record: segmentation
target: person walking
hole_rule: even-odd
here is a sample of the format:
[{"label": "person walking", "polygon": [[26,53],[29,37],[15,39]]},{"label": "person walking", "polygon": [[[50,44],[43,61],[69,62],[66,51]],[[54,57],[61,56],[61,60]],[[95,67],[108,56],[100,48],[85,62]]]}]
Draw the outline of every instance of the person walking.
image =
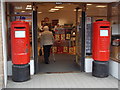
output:
[{"label": "person walking", "polygon": [[49,27],[48,26],[44,26],[43,29],[44,30],[41,34],[40,41],[40,46],[43,47],[44,55],[44,60],[46,64],[49,64],[49,62],[50,50],[54,42],[54,38],[52,33],[53,32],[49,31]]}]

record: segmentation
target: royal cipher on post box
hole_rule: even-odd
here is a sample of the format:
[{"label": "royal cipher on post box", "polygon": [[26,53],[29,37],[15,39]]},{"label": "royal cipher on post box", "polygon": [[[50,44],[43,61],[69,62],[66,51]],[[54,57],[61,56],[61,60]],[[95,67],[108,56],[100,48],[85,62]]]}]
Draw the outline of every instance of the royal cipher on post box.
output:
[{"label": "royal cipher on post box", "polygon": [[92,42],[92,56],[94,60],[93,63],[92,75],[98,77],[107,77],[109,74],[109,64],[108,60],[109,62],[110,48],[110,41],[111,33],[110,26],[110,22],[106,21],[97,21],[93,23],[93,27]]},{"label": "royal cipher on post box", "polygon": [[30,79],[30,67],[29,63],[30,61],[30,46],[29,31],[29,23],[24,21],[13,21],[11,24],[11,50],[12,64],[13,62],[12,69],[12,80],[18,82],[20,82],[25,81]]}]

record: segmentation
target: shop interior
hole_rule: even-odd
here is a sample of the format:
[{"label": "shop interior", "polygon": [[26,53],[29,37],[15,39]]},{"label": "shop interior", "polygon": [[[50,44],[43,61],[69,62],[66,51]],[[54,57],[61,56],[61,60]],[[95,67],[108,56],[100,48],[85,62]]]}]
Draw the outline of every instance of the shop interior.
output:
[{"label": "shop interior", "polygon": [[[86,21],[85,34],[85,39],[86,40],[82,41],[81,26],[82,28],[82,12],[83,10],[81,6],[83,4],[79,3],[35,3],[37,7],[37,29],[38,37],[37,35],[38,61],[38,65],[39,71],[40,73],[63,72],[80,72],[80,68],[81,64],[80,58],[83,57],[81,53],[83,52],[81,50],[82,46],[82,42],[86,42],[85,43],[85,58],[92,58],[92,42],[91,44],[92,36],[92,23],[98,19],[108,20],[107,19],[108,8],[107,4],[91,4],[87,3],[86,6],[86,15],[85,23]],[[33,43],[32,28],[32,24],[35,22],[32,22],[32,3],[27,3],[23,2],[25,3],[7,3],[7,17],[6,15],[7,21],[7,35],[9,39],[8,40],[8,61],[11,61],[10,52],[11,52],[10,45],[10,23],[13,21],[23,20],[29,22],[30,28],[30,33],[31,53],[31,61],[33,58]],[[54,44],[51,49],[50,62],[50,64],[46,64],[44,63],[44,59],[43,57],[44,53],[42,48],[40,48],[40,36],[43,31],[42,30],[42,26],[45,22],[46,23],[49,25],[51,32],[53,32],[55,41]],[[42,50],[42,54],[41,55],[40,49]]]}]

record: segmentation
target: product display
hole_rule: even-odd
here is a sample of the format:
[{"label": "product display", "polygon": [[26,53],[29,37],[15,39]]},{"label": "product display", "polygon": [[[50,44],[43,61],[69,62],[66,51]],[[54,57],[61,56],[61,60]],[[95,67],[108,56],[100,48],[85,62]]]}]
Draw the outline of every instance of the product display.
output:
[{"label": "product display", "polygon": [[[51,50],[51,53],[58,53],[58,54],[62,53],[71,54],[75,54],[75,33],[73,31],[74,29],[73,28],[69,26],[69,27],[64,26],[64,28],[62,27],[55,28],[55,41],[53,46]],[[71,33],[72,31],[73,33],[72,34],[74,35],[71,35]]]}]

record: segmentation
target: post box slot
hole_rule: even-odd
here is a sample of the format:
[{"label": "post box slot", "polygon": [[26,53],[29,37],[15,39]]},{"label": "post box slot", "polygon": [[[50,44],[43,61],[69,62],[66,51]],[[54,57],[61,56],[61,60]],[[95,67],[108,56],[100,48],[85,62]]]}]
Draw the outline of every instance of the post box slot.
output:
[{"label": "post box slot", "polygon": [[100,28],[109,28],[109,26],[100,26]]},{"label": "post box slot", "polygon": [[25,29],[25,27],[13,27],[16,29]]}]

